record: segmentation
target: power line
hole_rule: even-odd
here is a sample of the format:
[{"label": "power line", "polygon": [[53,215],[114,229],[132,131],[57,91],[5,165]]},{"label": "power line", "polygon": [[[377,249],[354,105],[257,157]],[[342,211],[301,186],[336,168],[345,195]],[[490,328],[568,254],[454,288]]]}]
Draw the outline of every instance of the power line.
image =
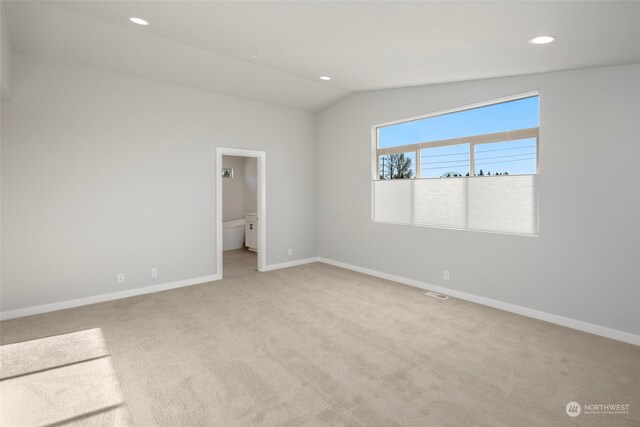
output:
[{"label": "power line", "polygon": [[435,164],[452,163],[456,162],[467,161],[464,159],[461,159],[457,160],[442,161],[436,162],[423,162],[426,164]]},{"label": "power line", "polygon": [[533,152],[535,153],[528,153],[516,154],[501,156],[495,156],[491,157],[479,158],[476,157],[475,160],[486,160],[490,159],[505,158],[514,157],[525,156],[534,155],[537,153]]},{"label": "power line", "polygon": [[[535,148],[535,145],[526,145],[528,146],[523,146],[507,148],[501,148],[486,150],[477,150],[476,153],[477,154],[499,151],[505,151],[521,149],[530,148]],[[421,158],[438,157],[446,156],[461,155],[469,154],[469,150],[465,152],[458,153],[442,154],[434,154],[430,155],[426,154],[422,155],[421,153]],[[424,148],[421,150],[427,150],[430,148]]]},{"label": "power line", "polygon": [[482,165],[483,166],[495,164],[500,163],[509,163],[522,161],[529,160],[534,160],[535,158],[536,157],[532,157],[530,158],[520,159],[503,161],[499,161],[486,163],[476,164],[476,166]]},{"label": "power line", "polygon": [[[476,163],[475,166],[481,166],[485,167],[489,165],[497,164],[502,163],[511,163],[529,160],[534,160],[536,157],[531,157],[529,158],[520,159],[512,160],[507,160],[491,162],[483,163]],[[445,169],[466,166],[470,164],[466,163],[464,164],[458,164],[445,166],[433,167],[423,167],[422,170]]]},{"label": "power line", "polygon": [[470,152],[468,151],[460,153],[441,154],[427,155],[421,155],[421,158],[438,157],[446,156],[459,155],[469,155]]},{"label": "power line", "polygon": [[[498,156],[479,158],[474,159],[476,160],[489,160],[502,158],[506,158],[517,157],[534,155],[537,153],[523,153],[521,154],[514,154],[510,155]],[[448,161],[442,161],[434,162],[426,161],[425,164],[438,164],[457,163],[462,161],[464,160],[450,160]]]},{"label": "power line", "polygon": [[426,170],[435,169],[444,169],[458,167],[467,166],[468,168],[469,164],[470,163],[464,163],[466,164],[453,165],[434,167],[423,167],[422,169]]},{"label": "power line", "polygon": [[525,148],[534,148],[537,146],[533,145],[528,145],[530,146],[524,146],[508,148],[502,148],[487,150],[478,150],[477,149],[476,154],[481,154],[481,153],[498,151],[513,150]]}]

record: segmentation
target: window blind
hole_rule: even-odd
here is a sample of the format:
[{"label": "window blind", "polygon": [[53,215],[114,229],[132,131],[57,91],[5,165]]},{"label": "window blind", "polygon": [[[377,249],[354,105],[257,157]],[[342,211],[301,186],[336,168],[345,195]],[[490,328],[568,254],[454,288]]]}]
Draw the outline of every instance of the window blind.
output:
[{"label": "window blind", "polygon": [[426,179],[411,179],[377,180],[373,181],[373,221],[414,225],[509,233],[536,236],[538,232],[538,175],[503,176]]}]

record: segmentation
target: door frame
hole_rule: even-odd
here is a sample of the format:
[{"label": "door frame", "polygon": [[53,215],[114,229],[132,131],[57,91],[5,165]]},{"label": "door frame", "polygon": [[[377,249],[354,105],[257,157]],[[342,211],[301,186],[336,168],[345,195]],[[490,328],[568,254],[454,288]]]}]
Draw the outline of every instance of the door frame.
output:
[{"label": "door frame", "polygon": [[227,156],[250,157],[257,158],[257,204],[258,226],[257,247],[258,271],[262,272],[266,270],[267,251],[266,226],[266,152],[262,151],[223,147],[216,147],[216,247],[217,276],[223,279],[223,224],[222,171],[222,157]]}]

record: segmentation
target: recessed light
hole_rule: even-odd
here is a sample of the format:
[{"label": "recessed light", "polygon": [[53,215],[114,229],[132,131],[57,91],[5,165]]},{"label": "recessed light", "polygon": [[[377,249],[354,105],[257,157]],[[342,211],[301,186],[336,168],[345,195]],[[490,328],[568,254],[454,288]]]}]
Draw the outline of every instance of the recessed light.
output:
[{"label": "recessed light", "polygon": [[331,77],[327,76],[321,76],[320,79],[326,81],[332,80],[331,79]]},{"label": "recessed light", "polygon": [[144,26],[148,25],[148,23],[146,20],[136,17],[132,17],[131,16],[130,21],[136,24]]},{"label": "recessed light", "polygon": [[250,56],[250,57],[254,59],[256,59],[260,56],[254,53],[252,53],[248,55]]},{"label": "recessed light", "polygon": [[530,40],[529,39],[529,43],[534,44],[547,44],[551,43],[556,40],[556,36],[546,35],[542,35],[544,36],[539,36],[535,37]]}]

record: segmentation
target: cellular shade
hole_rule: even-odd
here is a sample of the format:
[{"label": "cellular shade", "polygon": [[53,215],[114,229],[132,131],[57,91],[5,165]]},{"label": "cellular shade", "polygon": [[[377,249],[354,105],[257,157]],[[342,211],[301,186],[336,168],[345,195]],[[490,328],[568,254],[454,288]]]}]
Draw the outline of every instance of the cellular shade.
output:
[{"label": "cellular shade", "polygon": [[517,176],[490,176],[424,179],[406,179],[373,181],[373,221],[388,222],[412,225],[450,228],[529,235],[538,235],[538,175],[519,175]]},{"label": "cellular shade", "polygon": [[406,224],[412,224],[412,192],[413,180],[388,180],[374,181],[374,199],[373,203],[374,219],[379,221]]},{"label": "cellular shade", "polygon": [[466,222],[466,179],[423,179],[414,181],[414,224],[418,225],[450,227],[459,228],[465,228]]}]

